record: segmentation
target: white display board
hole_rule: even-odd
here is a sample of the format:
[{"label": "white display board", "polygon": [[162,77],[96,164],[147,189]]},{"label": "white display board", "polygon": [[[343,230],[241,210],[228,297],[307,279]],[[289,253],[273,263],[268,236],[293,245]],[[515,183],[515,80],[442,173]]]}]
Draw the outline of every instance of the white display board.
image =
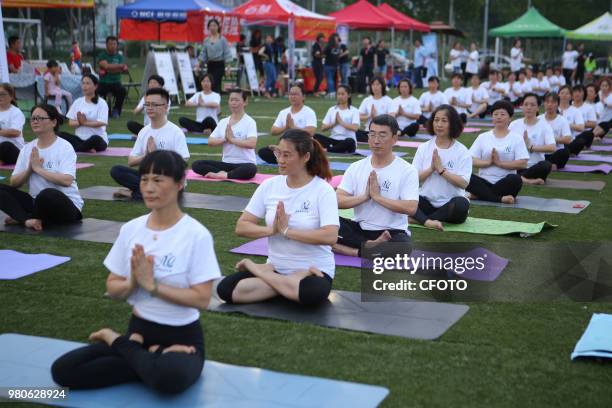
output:
[{"label": "white display board", "polygon": [[185,52],[175,52],[174,54],[176,58],[177,66],[181,81],[182,89],[186,99],[188,99],[187,96],[195,94],[197,91],[196,85],[190,60],[188,54]]},{"label": "white display board", "polygon": [[[7,59],[6,53],[3,48],[0,52],[0,81],[6,83],[10,82],[9,75]],[[3,23],[2,12],[0,7],[0,44],[5,45],[5,39]]]},{"label": "white display board", "polygon": [[247,74],[249,85],[252,92],[259,92],[259,84],[255,65],[252,53],[246,52],[247,53],[242,53]]},{"label": "white display board", "polygon": [[165,82],[164,87],[169,93],[172,96],[176,95],[178,98],[179,93],[171,56],[169,52],[152,52],[154,58],[156,73],[162,77]]}]

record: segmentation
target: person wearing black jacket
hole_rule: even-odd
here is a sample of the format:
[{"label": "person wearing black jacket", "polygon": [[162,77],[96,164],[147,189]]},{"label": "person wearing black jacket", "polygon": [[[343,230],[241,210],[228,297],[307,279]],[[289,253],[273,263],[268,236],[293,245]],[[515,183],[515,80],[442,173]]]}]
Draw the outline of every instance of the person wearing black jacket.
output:
[{"label": "person wearing black jacket", "polygon": [[313,92],[316,96],[319,92],[319,88],[323,80],[324,69],[323,68],[323,61],[324,53],[323,48],[324,38],[325,38],[323,34],[319,34],[317,37],[317,41],[313,44],[312,49],[311,55],[312,59],[312,66],[316,80],[314,85]]}]

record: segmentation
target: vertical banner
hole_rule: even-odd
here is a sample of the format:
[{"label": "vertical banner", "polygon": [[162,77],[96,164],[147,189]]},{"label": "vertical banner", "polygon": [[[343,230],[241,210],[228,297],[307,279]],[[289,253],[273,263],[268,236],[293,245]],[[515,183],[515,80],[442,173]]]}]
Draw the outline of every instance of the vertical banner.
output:
[{"label": "vertical banner", "polygon": [[288,67],[290,83],[294,82],[295,78],[296,78],[295,73],[295,21],[292,17],[288,22]]},{"label": "vertical banner", "polygon": [[422,35],[423,45],[426,51],[427,57],[425,60],[424,64],[427,70],[427,77],[434,76],[438,76],[437,59],[438,55],[437,44],[437,35],[434,33],[430,33]]},{"label": "vertical banner", "polygon": [[185,96],[185,99],[187,99],[187,95],[194,95],[197,91],[196,86],[190,61],[188,54],[185,52],[175,52],[174,55],[176,59],[177,64],[183,92]]},{"label": "vertical banner", "polygon": [[259,84],[258,80],[255,66],[253,56],[251,52],[246,52],[242,54],[243,56],[245,67],[247,74],[248,81],[252,92],[259,92]]},{"label": "vertical banner", "polygon": [[[6,83],[10,82],[9,77],[7,57],[6,53],[3,47],[0,51],[0,82],[6,82]],[[4,45],[6,43],[3,24],[3,20],[1,6],[0,9],[0,44]]]},{"label": "vertical banner", "polygon": [[349,45],[349,27],[346,25],[338,25],[337,27],[337,31],[336,31],[340,38],[342,43],[348,47]]},{"label": "vertical banner", "polygon": [[172,60],[169,52],[165,51],[166,52],[153,52],[155,63],[156,70],[157,74],[164,78],[165,83],[164,88],[168,91],[170,95],[175,95],[179,96],[178,88],[175,74]]}]

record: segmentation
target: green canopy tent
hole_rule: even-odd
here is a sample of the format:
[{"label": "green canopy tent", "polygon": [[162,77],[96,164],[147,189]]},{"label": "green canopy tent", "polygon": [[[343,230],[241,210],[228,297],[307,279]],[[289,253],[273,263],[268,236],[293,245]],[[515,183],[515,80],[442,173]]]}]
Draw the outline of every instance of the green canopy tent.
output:
[{"label": "green canopy tent", "polygon": [[612,41],[612,14],[609,12],[606,13],[594,20],[581,27],[567,33],[566,37],[570,39],[576,39],[592,41]]},{"label": "green canopy tent", "polygon": [[505,25],[489,30],[489,36],[496,37],[495,56],[495,64],[498,60],[501,38],[563,38],[566,34],[566,30],[558,26],[547,19],[534,7],[530,7],[528,11],[514,21]]}]

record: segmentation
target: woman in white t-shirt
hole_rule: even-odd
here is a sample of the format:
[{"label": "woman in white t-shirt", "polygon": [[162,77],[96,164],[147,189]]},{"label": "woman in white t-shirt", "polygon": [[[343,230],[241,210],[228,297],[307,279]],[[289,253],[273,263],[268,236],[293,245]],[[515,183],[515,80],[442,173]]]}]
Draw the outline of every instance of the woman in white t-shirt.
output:
[{"label": "woman in white t-shirt", "polygon": [[[281,110],[277,116],[275,121],[272,126],[270,133],[273,135],[281,135],[286,131],[292,129],[302,129],[306,131],[311,135],[314,135],[317,125],[316,113],[309,107],[304,105],[305,99],[304,89],[302,83],[294,83],[289,87],[288,98],[290,103],[290,107]],[[259,149],[258,154],[261,159],[268,163],[277,164],[276,158],[274,154],[275,145],[270,145]]]},{"label": "woman in white t-shirt", "polygon": [[202,91],[194,94],[185,104],[186,107],[196,107],[196,120],[185,117],[179,117],[179,124],[189,132],[202,133],[210,134],[216,128],[220,111],[221,95],[213,91],[213,78],[211,74],[205,74],[201,80]]},{"label": "woman in white t-shirt", "polygon": [[148,155],[140,164],[140,185],[149,214],[136,218],[122,226],[119,235],[104,261],[104,265],[110,272],[106,280],[107,295],[114,299],[125,299],[133,308],[126,335],[122,335],[107,327],[90,334],[89,339],[93,344],[72,350],[58,358],[52,365],[51,374],[56,383],[72,389],[86,389],[107,387],[130,382],[140,382],[162,394],[179,394],[199,380],[205,360],[204,337],[200,321],[200,310],[206,310],[211,297],[213,280],[221,276],[210,232],[196,220],[181,211],[179,202],[184,189],[186,165],[181,156],[172,151],[158,150]]},{"label": "woman in white t-shirt", "polygon": [[[335,270],[335,262],[331,247],[337,241],[339,221],[336,196],[332,187],[327,182],[332,176],[325,153],[319,143],[311,138],[307,131],[292,128],[283,134],[276,150],[280,175],[267,180],[258,187],[236,225],[236,233],[240,236],[253,239],[268,238],[268,258],[266,263],[259,264],[249,259],[243,259],[236,264],[236,273],[225,278],[216,286],[219,297],[227,303],[253,303],[280,296],[306,306],[315,306],[325,301],[330,293]],[[258,225],[263,218],[265,225]]]},{"label": "woman in white t-shirt", "polygon": [[571,131],[572,141],[566,145],[571,154],[578,155],[585,147],[587,143],[592,142],[593,137],[588,130],[585,130],[584,118],[579,109],[571,105],[572,97],[572,91],[570,85],[564,85],[560,87],[559,94],[559,113],[568,121]]},{"label": "woman in white t-shirt", "polygon": [[467,122],[467,116],[468,110],[471,106],[471,94],[467,89],[462,87],[462,83],[463,77],[457,73],[453,73],[451,79],[451,86],[444,91],[444,94],[449,104],[456,110],[464,124]]},{"label": "woman in white t-shirt", "polygon": [[545,77],[548,82],[550,86],[550,92],[558,92],[560,86],[559,79],[558,77],[553,74],[553,70],[550,66],[546,68],[546,73]]},{"label": "woman in white t-shirt", "polygon": [[612,82],[609,78],[604,78],[600,81],[599,100],[598,105],[600,105],[600,112],[598,120],[599,122],[593,131],[595,137],[602,138],[606,136],[606,135],[612,127]]},{"label": "woman in white t-shirt", "polygon": [[555,153],[545,155],[545,159],[551,163],[553,171],[564,168],[568,161],[570,156],[570,151],[565,147],[574,140],[572,139],[569,123],[563,116],[558,113],[559,101],[559,95],[554,93],[547,93],[544,98],[544,105],[545,113],[537,117],[545,119],[552,129],[557,144]]},{"label": "woman in white t-shirt", "polygon": [[454,43],[453,47],[449,52],[449,63],[451,64],[453,73],[461,73],[461,57],[462,53],[461,49],[461,45],[458,41]]},{"label": "woman in white t-shirt", "polygon": [[567,85],[571,85],[574,74],[577,67],[577,60],[579,53],[573,49],[573,44],[568,42],[566,46],[566,51],[562,55],[562,62],[563,74],[565,81]]},{"label": "woman in white t-shirt", "polygon": [[525,169],[529,158],[529,154],[522,135],[510,131],[508,127],[514,111],[512,104],[507,101],[498,101],[491,107],[494,129],[480,134],[470,148],[470,152],[473,158],[473,166],[480,169],[478,175],[472,174],[470,181],[466,189],[471,195],[471,199],[512,204],[522,187],[522,180],[516,170]]},{"label": "woman in white t-shirt", "polygon": [[[76,154],[70,144],[57,136],[56,132],[62,121],[62,117],[54,106],[46,104],[34,106],[31,112],[31,126],[36,138],[21,149],[8,185],[0,183],[0,209],[9,216],[5,219],[5,224],[21,224],[29,228],[39,231],[51,224],[66,224],[81,221],[83,202],[76,183]],[[28,183],[28,193],[18,189]]]},{"label": "woman in white t-shirt", "polygon": [[401,135],[406,135],[410,137],[414,137],[418,131],[420,126],[417,121],[421,115],[421,108],[418,99],[412,95],[413,88],[409,79],[405,78],[400,80],[398,86],[400,95],[393,99],[393,103],[390,115],[395,117],[398,123],[400,129]]},{"label": "woman in white t-shirt", "polygon": [[516,75],[513,71],[508,74],[507,83],[508,91],[507,96],[509,100],[515,108],[521,104],[523,93],[522,87],[520,83],[516,81]]},{"label": "woman in white t-shirt", "polygon": [[537,87],[534,88],[533,91],[538,97],[540,103],[543,99],[543,97],[546,93],[551,91],[551,87],[543,72],[542,71],[538,71],[537,76]]},{"label": "woman in white t-shirt", "polygon": [[[127,122],[126,126],[130,132],[134,135],[133,138],[137,136],[144,126],[149,125],[151,121],[150,120],[146,113],[144,103],[145,105],[145,96],[143,95],[139,102],[133,111],[134,114],[138,114],[144,111],[144,119],[143,124],[131,120]],[[159,88],[163,88],[165,84],[165,80],[160,75],[154,74],[149,77],[147,84],[147,89]],[[167,113],[169,113],[170,106],[170,102],[169,100],[167,108],[168,109]]]},{"label": "woman in white t-shirt", "polygon": [[443,222],[458,224],[462,223],[467,219],[469,208],[469,201],[465,197],[465,189],[469,183],[472,170],[472,158],[467,148],[456,139],[460,136],[463,130],[463,123],[456,110],[451,105],[441,105],[432,113],[432,119],[427,124],[427,130],[434,138],[419,146],[416,153],[412,164],[419,173],[420,188],[418,208],[413,218],[421,225],[443,231]]},{"label": "woman in white t-shirt", "polygon": [[75,135],[65,132],[58,132],[58,135],[69,142],[73,147],[76,152],[90,152],[94,153],[106,150],[109,142],[106,130],[108,122],[108,106],[105,100],[97,95],[98,80],[93,74],[84,74],[81,81],[81,88],[84,96],[76,99],[70,108],[66,116],[69,120],[69,126],[75,129]]},{"label": "woman in white t-shirt", "polygon": [[423,126],[429,119],[434,109],[443,104],[447,104],[448,101],[444,93],[439,90],[440,81],[437,76],[432,76],[428,78],[428,91],[422,93],[419,98],[422,114],[417,122]]},{"label": "woman in white t-shirt", "polygon": [[359,111],[355,107],[351,105],[351,88],[347,85],[340,85],[337,90],[336,95],[337,104],[329,108],[321,124],[321,131],[324,132],[330,130],[330,138],[318,133],[313,136],[322,146],[327,152],[334,153],[353,153],[356,149],[356,132],[358,131],[360,123],[360,116]]},{"label": "woman in white t-shirt", "polygon": [[370,122],[375,117],[382,114],[389,114],[392,108],[392,99],[386,95],[386,84],[383,78],[379,77],[374,77],[370,82],[370,95],[363,100],[359,107],[360,121],[364,123],[363,130],[359,129],[356,133],[357,142],[367,142]]},{"label": "woman in white t-shirt", "polygon": [[488,92],[485,88],[481,86],[480,81],[480,77],[476,74],[472,75],[470,80],[471,86],[466,89],[471,104],[467,118],[473,118],[477,116],[484,118],[488,109]]},{"label": "woman in white t-shirt", "polygon": [[555,152],[556,146],[554,133],[551,127],[545,119],[537,117],[539,109],[539,97],[534,93],[526,93],[523,98],[523,102],[521,106],[524,117],[516,120],[511,123],[509,127],[511,131],[523,136],[524,141],[529,152],[528,168],[523,170],[518,170],[518,174],[521,175],[524,184],[540,185],[544,184],[548,176],[552,170],[552,163],[546,160],[545,154],[551,154]]},{"label": "woman in white t-shirt", "polygon": [[223,155],[221,161],[209,160],[200,160],[193,162],[192,167],[193,171],[205,177],[223,180],[228,179],[252,179],[257,173],[255,148],[257,141],[257,123],[244,111],[247,104],[248,93],[239,89],[234,89],[229,92],[228,104],[231,112],[230,116],[221,120],[209,137],[208,146],[223,146]]},{"label": "woman in white t-shirt", "polygon": [[[479,53],[478,48],[476,43],[472,42],[470,45],[470,51],[467,59],[466,68],[466,73],[468,77],[479,74]],[[467,87],[467,82],[466,85]]]},{"label": "woman in white t-shirt", "polygon": [[510,71],[518,75],[518,73],[521,69],[523,58],[523,52],[521,46],[521,39],[516,39],[510,52]]},{"label": "woman in white t-shirt", "polygon": [[17,106],[16,99],[15,88],[8,83],[0,83],[0,165],[6,164],[8,165],[15,164],[19,155],[20,149],[24,147],[25,142],[23,136],[23,127],[25,123],[25,117],[21,111]]}]

